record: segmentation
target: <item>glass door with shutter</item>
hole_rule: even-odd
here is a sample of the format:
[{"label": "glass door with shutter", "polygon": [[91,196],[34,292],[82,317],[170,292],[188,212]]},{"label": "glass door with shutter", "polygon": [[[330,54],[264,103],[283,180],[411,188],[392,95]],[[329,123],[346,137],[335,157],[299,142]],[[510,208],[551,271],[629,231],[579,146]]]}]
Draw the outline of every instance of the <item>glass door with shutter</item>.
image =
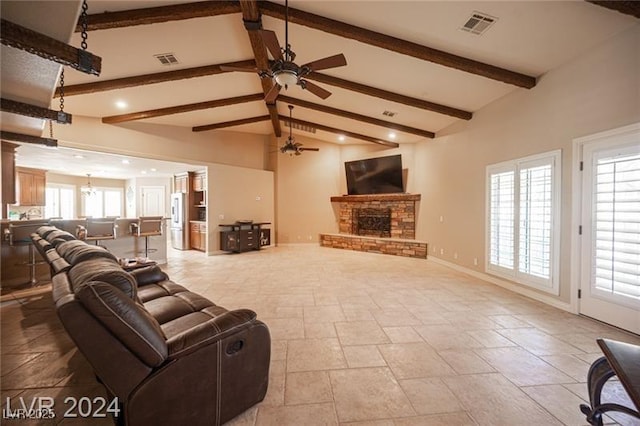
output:
[{"label": "glass door with shutter", "polygon": [[585,146],[583,151],[582,220],[581,288],[580,313],[633,332],[640,334],[640,138],[630,141],[622,141],[618,144],[610,140]]}]

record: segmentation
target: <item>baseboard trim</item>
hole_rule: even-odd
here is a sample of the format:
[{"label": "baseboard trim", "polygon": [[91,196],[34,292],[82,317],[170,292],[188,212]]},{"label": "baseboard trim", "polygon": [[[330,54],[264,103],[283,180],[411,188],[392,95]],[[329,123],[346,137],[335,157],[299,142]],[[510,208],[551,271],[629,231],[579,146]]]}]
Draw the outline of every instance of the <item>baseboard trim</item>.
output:
[{"label": "baseboard trim", "polygon": [[491,275],[473,270],[438,258],[431,255],[427,260],[480,279],[527,297],[565,311],[576,314],[573,307],[570,303],[564,302],[553,298],[545,294],[539,293]]}]

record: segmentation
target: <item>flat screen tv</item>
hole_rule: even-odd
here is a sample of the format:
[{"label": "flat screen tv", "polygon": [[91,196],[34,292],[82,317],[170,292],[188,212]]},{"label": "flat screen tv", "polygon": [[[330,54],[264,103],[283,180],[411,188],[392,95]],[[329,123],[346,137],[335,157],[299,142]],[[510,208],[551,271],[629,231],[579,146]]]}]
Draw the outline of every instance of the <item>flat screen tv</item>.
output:
[{"label": "flat screen tv", "polygon": [[395,155],[393,156],[381,157],[361,160],[345,162],[346,175],[348,194],[353,195],[392,193],[404,193],[401,155]]}]

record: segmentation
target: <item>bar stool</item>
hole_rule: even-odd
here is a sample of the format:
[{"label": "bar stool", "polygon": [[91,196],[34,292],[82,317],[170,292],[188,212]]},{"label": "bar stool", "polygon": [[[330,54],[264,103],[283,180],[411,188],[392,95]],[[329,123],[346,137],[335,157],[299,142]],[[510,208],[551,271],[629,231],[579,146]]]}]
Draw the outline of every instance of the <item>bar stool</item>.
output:
[{"label": "bar stool", "polygon": [[36,261],[34,246],[30,236],[39,227],[44,224],[28,224],[22,225],[10,224],[7,230],[7,236],[9,241],[9,245],[13,247],[28,246],[28,260],[25,262],[19,262],[15,265],[28,266],[29,268],[29,281],[25,284],[29,284],[33,286],[37,284],[36,271],[36,266],[45,263],[44,261]]},{"label": "bar stool", "polygon": [[151,236],[158,236],[162,235],[162,226],[163,216],[143,216],[138,218],[138,222],[131,223],[131,230],[133,235],[139,238],[144,236],[145,242],[145,258],[148,258],[148,254],[151,252],[156,252],[158,249],[149,249],[148,244],[148,238]]},{"label": "bar stool", "polygon": [[87,241],[95,241],[95,245],[99,245],[99,241],[114,239],[116,238],[116,228],[115,219],[111,218],[87,218],[86,231],[84,239]]}]

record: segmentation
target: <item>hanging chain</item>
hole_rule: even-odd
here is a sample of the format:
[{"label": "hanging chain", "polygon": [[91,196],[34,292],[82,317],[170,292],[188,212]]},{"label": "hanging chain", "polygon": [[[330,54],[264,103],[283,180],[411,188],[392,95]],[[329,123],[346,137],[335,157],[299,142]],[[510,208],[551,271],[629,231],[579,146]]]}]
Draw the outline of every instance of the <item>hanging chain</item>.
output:
[{"label": "hanging chain", "polygon": [[49,135],[52,140],[53,138],[53,120],[50,119],[49,122]]},{"label": "hanging chain", "polygon": [[60,111],[64,113],[64,66],[61,71],[60,78],[60,84],[59,88],[60,98]]},{"label": "hanging chain", "polygon": [[87,40],[88,36],[87,31],[87,12],[88,8],[87,1],[83,0],[81,16],[80,18],[81,22],[81,35],[82,39],[81,46],[83,50],[87,50]]}]

